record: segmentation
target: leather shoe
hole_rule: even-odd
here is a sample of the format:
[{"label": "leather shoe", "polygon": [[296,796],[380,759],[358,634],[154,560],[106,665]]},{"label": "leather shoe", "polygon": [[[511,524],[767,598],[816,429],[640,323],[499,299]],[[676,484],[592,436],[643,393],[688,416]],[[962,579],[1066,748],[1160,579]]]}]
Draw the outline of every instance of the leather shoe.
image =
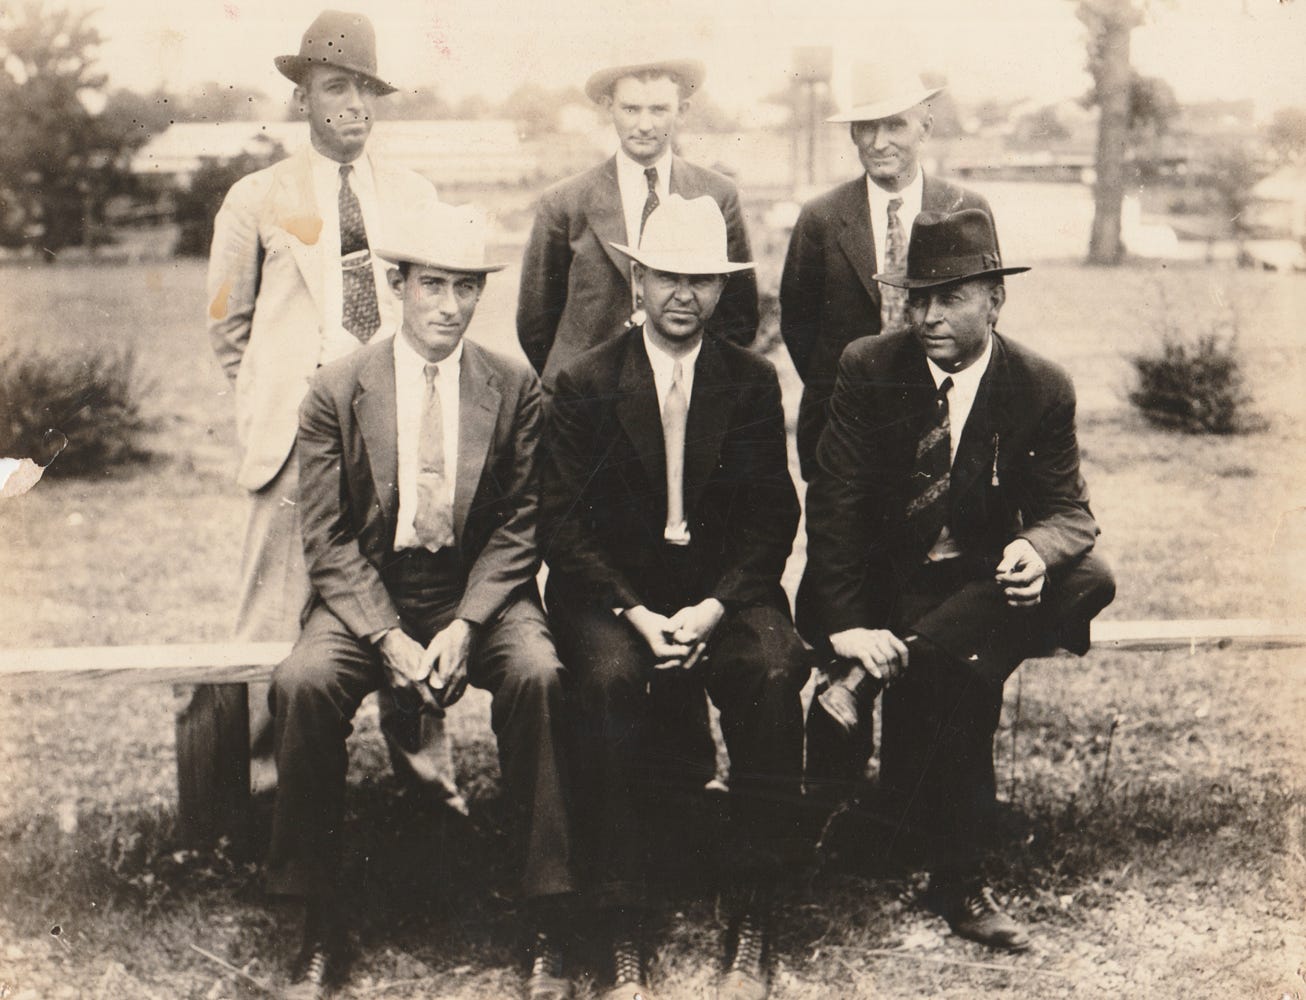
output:
[{"label": "leather shoe", "polygon": [[328,996],[331,980],[337,973],[338,959],[323,941],[306,942],[297,961],[291,984],[282,995],[283,1000],[323,1000]]},{"label": "leather shoe", "polygon": [[766,954],[770,929],[770,912],[768,904],[749,906],[740,917],[735,932],[734,954],[729,967],[716,981],[716,1000],[765,1000],[769,992],[766,980]]},{"label": "leather shoe", "polygon": [[1021,925],[1000,909],[990,888],[986,886],[979,886],[958,895],[953,901],[946,914],[950,926],[955,934],[996,949],[1018,952],[1028,949],[1030,945],[1029,935]]},{"label": "leather shoe", "polygon": [[639,982],[622,981],[615,984],[601,995],[601,1000],[658,1000],[650,991],[647,986]]},{"label": "leather shoe", "polygon": [[644,982],[643,962],[641,951],[637,942],[637,935],[617,934],[613,943],[614,985],[602,995],[602,1000],[657,1000]]},{"label": "leather shoe", "polygon": [[532,949],[531,972],[526,982],[524,997],[528,1000],[568,1000],[572,995],[572,983],[563,976],[563,953],[557,942],[547,933],[537,932]]}]

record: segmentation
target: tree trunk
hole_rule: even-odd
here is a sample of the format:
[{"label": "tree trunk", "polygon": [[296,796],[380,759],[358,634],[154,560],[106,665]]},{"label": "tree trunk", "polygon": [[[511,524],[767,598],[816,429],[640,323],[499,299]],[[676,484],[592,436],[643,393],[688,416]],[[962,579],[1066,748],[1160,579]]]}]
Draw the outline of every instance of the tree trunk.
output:
[{"label": "tree trunk", "polygon": [[1099,113],[1099,124],[1096,154],[1095,207],[1088,257],[1090,264],[1114,265],[1121,261],[1125,249],[1121,239],[1121,215],[1125,183],[1125,161],[1129,130],[1130,52],[1130,35],[1135,22],[1122,17],[1103,17],[1095,40],[1097,49],[1093,67]]}]

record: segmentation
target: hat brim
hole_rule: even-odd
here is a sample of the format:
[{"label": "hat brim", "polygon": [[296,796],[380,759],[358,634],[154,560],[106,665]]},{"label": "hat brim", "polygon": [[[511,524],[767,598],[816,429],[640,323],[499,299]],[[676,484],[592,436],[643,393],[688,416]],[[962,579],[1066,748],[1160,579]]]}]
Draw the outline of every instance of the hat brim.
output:
[{"label": "hat brim", "polygon": [[878,273],[873,276],[874,281],[895,287],[907,289],[916,289],[940,287],[959,283],[983,277],[1024,273],[1030,270],[1030,266],[1015,266],[987,269],[957,276],[922,278],[913,278],[885,273]]},{"label": "hat brim", "polygon": [[492,273],[505,269],[508,265],[504,263],[469,263],[440,258],[412,251],[381,248],[375,248],[374,251],[379,258],[391,264],[407,263],[421,265],[444,270],[480,274]]},{"label": "hat brim", "polygon": [[396,92],[398,88],[376,76],[372,73],[359,67],[329,60],[313,60],[296,54],[276,56],[273,63],[281,74],[298,85],[302,84],[302,80],[308,68],[313,65],[324,65],[339,68],[362,77],[381,95],[387,95]]},{"label": "hat brim", "polygon": [[754,268],[754,262],[734,262],[719,260],[707,255],[669,251],[648,251],[615,243],[609,244],[627,257],[647,267],[667,273],[697,275],[728,274]]},{"label": "hat brim", "polygon": [[706,67],[702,62],[690,59],[638,63],[602,69],[596,72],[587,80],[584,89],[591,101],[598,103],[607,95],[618,80],[624,77],[649,72],[662,71],[679,78],[687,90],[692,92],[701,86],[706,74]]},{"label": "hat brim", "polygon": [[877,120],[901,113],[941,93],[944,87],[937,87],[908,92],[886,98],[880,101],[858,105],[825,119],[826,123],[846,123]]}]

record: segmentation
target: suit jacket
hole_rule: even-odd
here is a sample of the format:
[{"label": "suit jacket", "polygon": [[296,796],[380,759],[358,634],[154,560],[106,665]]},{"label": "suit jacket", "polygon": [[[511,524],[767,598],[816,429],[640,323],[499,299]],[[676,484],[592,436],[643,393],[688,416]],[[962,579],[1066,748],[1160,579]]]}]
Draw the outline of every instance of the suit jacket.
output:
[{"label": "suit jacket", "polygon": [[[208,272],[208,331],[217,358],[235,387],[237,431],[241,453],[237,481],[248,490],[258,490],[273,479],[285,463],[295,441],[298,408],[319,358],[323,323],[322,254],[333,252],[318,240],[323,224],[314,193],[307,147],[272,166],[242,178],[229,191],[216,218]],[[434,186],[417,174],[370,159],[382,219],[401,216],[415,201],[435,197]],[[397,305],[385,290],[385,264],[373,255],[383,328],[398,322]],[[384,237],[379,224],[368,240],[375,247]]]},{"label": "suit jacket", "polygon": [[[518,337],[525,354],[550,389],[557,372],[578,354],[619,334],[630,323],[632,298],[629,259],[611,246],[613,242],[629,245],[617,177],[615,157],[553,187],[542,195],[523,259],[517,314]],[[688,199],[708,194],[718,203],[726,219],[729,257],[732,261],[752,260],[736,187],[727,177],[673,156],[669,190]],[[736,343],[751,344],[758,325],[757,284],[752,270],[732,273],[707,329]]]},{"label": "suit jacket", "polygon": [[[872,232],[864,174],[808,202],[801,211],[792,234],[783,269],[780,292],[781,333],[794,364],[804,384],[797,425],[797,444],[803,478],[810,480],[814,474],[816,448],[826,420],[826,403],[833,389],[838,361],[843,349],[857,337],[881,333],[881,294],[873,275],[879,270]],[[984,197],[947,181],[927,175],[923,178],[922,211],[955,211],[977,207],[992,215]]]},{"label": "suit jacket", "polygon": [[[917,443],[932,417],[936,391],[918,340],[908,333],[859,340],[845,351],[818,456],[819,466],[807,492],[808,562],[799,592],[800,627],[813,642],[851,627],[888,628],[901,580],[923,562],[933,540],[913,531],[906,518]],[[992,356],[964,429],[950,477],[948,527],[967,557],[995,565],[1004,546],[1018,535],[1027,539],[1046,563],[1051,581],[1092,549],[1098,533],[1080,471],[1075,426],[1075,394],[1070,378],[1060,367],[994,333]]]},{"label": "suit jacket", "polygon": [[779,583],[797,526],[799,505],[787,466],[785,429],[778,378],[769,362],[736,345],[706,337],[697,361],[687,420],[683,486],[691,544],[672,553],[663,539],[666,513],[665,452],[659,406],[641,328],[634,328],[573,360],[559,371],[549,405],[542,474],[541,546],[551,574],[549,586],[606,609],[644,605],[670,611],[713,595],[729,608],[768,602],[788,607]]},{"label": "suit jacket", "polygon": [[[393,348],[390,338],[383,338],[318,371],[301,406],[299,428],[300,502],[306,561],[315,593],[356,636],[364,637],[399,624],[399,613],[382,579],[383,566],[392,558],[398,506],[397,424]],[[519,588],[534,587],[540,560],[535,545],[538,481],[535,453],[542,416],[539,381],[525,365],[465,341],[460,376],[459,445],[453,511],[455,541],[465,577],[465,589],[455,615],[479,625],[493,619]]]}]

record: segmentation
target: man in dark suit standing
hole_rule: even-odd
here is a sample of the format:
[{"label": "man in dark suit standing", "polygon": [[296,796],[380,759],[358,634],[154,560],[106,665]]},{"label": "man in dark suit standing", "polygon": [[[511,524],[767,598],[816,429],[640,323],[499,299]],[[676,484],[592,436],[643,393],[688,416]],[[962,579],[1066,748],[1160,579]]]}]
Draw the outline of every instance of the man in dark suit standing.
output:
[{"label": "man in dark suit standing", "polygon": [[[549,189],[541,198],[523,261],[517,316],[518,336],[523,350],[549,390],[560,367],[589,348],[617,336],[630,325],[635,306],[629,261],[612,247],[617,244],[638,246],[643,225],[653,207],[673,193],[689,198],[708,195],[719,205],[726,220],[731,260],[747,260],[752,256],[736,187],[727,177],[688,162],[672,151],[677,128],[706,73],[702,63],[675,58],[600,69],[586,82],[585,93],[609,113],[621,146],[612,158]],[[746,345],[754,339],[758,322],[757,285],[752,271],[731,275],[708,331]]]},{"label": "man in dark suit standing", "polygon": [[770,915],[770,891],[783,872],[799,787],[802,751],[801,689],[809,672],[807,654],[794,631],[780,579],[798,521],[797,497],[787,469],[784,422],[777,376],[768,361],[703,331],[730,275],[753,265],[728,257],[726,220],[709,196],[687,201],[672,193],[649,217],[641,247],[617,245],[633,262],[646,320],[559,369],[550,402],[542,477],[541,546],[551,573],[546,597],[560,653],[575,681],[583,774],[578,774],[577,832],[590,846],[588,881],[613,933],[615,981],[609,1000],[648,996],[640,945],[645,850],[652,791],[676,762],[655,758],[649,746],[650,690],[688,676],[716,702],[732,764],[732,880],[740,895],[734,922],[733,962],[718,984],[718,997],[740,1000],[765,996],[764,955]]},{"label": "man in dark suit standing", "polygon": [[876,282],[876,272],[901,273],[905,265],[906,247],[914,219],[920,211],[953,211],[976,208],[992,215],[983,196],[923,172],[921,154],[934,126],[929,102],[942,88],[926,88],[917,76],[894,76],[878,64],[855,67],[853,108],[827,119],[833,123],[847,123],[865,173],[804,204],[793,231],[783,270],[780,294],[782,336],[804,387],[798,416],[797,445],[802,475],[809,481],[815,472],[815,456],[841,352],[854,338],[904,329],[903,292]]},{"label": "man in dark suit standing", "polygon": [[799,622],[807,639],[854,665],[845,683],[859,712],[869,712],[874,693],[884,685],[881,780],[901,822],[925,841],[934,898],[955,932],[994,947],[1018,950],[1028,945],[1025,929],[998,908],[980,867],[993,832],[997,796],[991,748],[1001,709],[1004,681],[1024,659],[1058,645],[1083,653],[1088,647],[1088,621],[1115,596],[1110,569],[1092,552],[1098,532],[1079,467],[1073,384],[1062,369],[996,333],[995,323],[1006,296],[1002,277],[1028,268],[1002,266],[990,217],[978,209],[950,214],[922,213],[912,230],[905,275],[875,275],[908,291],[910,331],[857,341],[844,352],[808,496],[808,562],[799,593]]},{"label": "man in dark suit standing", "polygon": [[349,723],[364,696],[384,684],[408,710],[441,713],[460,698],[468,681],[493,693],[491,712],[505,788],[517,820],[522,886],[538,936],[529,997],[558,997],[565,986],[553,927],[560,898],[572,890],[569,831],[565,813],[562,673],[538,598],[535,529],[538,497],[535,449],[542,415],[539,383],[530,369],[463,340],[489,273],[503,267],[485,263],[483,220],[473,212],[429,202],[396,219],[378,254],[395,265],[387,277],[403,313],[399,330],[318,371],[299,412],[300,491],[305,554],[314,593],[304,628],[290,656],[274,671],[270,696],[279,777],[268,860],[269,889],[305,901],[305,934],[293,996],[319,997],[336,973],[343,926],[337,901]]}]

